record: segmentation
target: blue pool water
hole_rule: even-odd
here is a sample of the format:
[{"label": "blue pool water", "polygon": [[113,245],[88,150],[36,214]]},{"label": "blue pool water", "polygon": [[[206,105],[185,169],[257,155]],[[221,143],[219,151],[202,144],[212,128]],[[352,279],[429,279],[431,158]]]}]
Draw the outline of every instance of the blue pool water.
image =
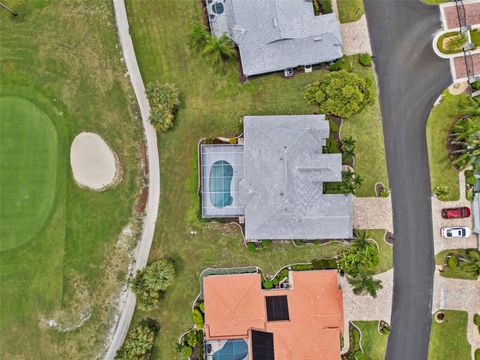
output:
[{"label": "blue pool water", "polygon": [[223,208],[232,204],[233,200],[230,192],[230,188],[233,175],[233,167],[226,160],[220,160],[215,162],[212,166],[210,171],[209,184],[210,200],[213,205],[218,208]]},{"label": "blue pool water", "polygon": [[213,360],[244,360],[248,353],[248,346],[246,340],[228,340],[222,349],[213,354]]}]

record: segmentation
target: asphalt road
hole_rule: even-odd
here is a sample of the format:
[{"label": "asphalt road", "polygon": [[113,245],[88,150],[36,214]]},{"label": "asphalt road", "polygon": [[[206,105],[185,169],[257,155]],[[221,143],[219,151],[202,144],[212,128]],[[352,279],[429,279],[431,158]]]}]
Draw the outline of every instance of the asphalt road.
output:
[{"label": "asphalt road", "polygon": [[395,240],[394,247],[394,284],[391,325],[392,331],[389,339],[386,359],[427,360],[430,329],[433,285],[434,256],[431,211],[431,197],[426,138],[426,121],[435,100],[452,81],[448,61],[435,56],[431,45],[434,33],[441,28],[439,7],[425,5],[416,0],[365,0],[365,8],[379,85],[390,186],[392,195]]}]

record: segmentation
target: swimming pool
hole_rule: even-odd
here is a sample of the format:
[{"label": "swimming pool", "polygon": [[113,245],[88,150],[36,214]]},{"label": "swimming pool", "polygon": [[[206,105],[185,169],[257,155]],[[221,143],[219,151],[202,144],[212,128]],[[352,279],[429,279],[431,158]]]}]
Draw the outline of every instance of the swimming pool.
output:
[{"label": "swimming pool", "polygon": [[228,162],[224,160],[219,160],[212,164],[210,171],[209,182],[209,186],[210,200],[213,205],[217,208],[223,208],[232,204],[233,200],[230,190],[233,174],[233,169],[232,165]]},{"label": "swimming pool", "polygon": [[242,360],[246,358],[248,354],[248,346],[246,340],[228,340],[222,348],[213,354],[213,360]]}]

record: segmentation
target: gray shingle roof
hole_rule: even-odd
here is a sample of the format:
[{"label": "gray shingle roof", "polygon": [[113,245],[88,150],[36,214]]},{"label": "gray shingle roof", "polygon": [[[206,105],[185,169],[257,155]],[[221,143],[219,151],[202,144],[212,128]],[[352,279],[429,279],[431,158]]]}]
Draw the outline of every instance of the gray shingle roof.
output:
[{"label": "gray shingle roof", "polygon": [[329,124],[322,115],[304,115],[302,116],[248,116],[244,118],[244,155],[245,173],[244,178],[239,184],[239,202],[245,206],[245,238],[250,239],[327,239],[352,237],[352,201],[350,195],[331,195],[323,194],[323,181],[341,181],[341,154],[322,154],[322,146],[329,134]]},{"label": "gray shingle roof", "polygon": [[335,14],[327,14],[319,16],[314,16],[312,2],[305,0],[223,0],[225,10],[223,14],[217,15],[212,13],[211,8],[217,1],[210,4],[206,3],[210,16],[210,23],[213,34],[219,36],[226,33],[233,38],[240,51],[243,72],[247,76],[293,68],[302,65],[311,65],[334,60],[342,56],[340,26]]}]

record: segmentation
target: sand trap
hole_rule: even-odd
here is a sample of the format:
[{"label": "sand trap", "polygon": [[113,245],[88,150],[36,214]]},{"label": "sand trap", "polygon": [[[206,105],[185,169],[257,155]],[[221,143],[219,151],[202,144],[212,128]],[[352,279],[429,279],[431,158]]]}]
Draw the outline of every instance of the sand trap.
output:
[{"label": "sand trap", "polygon": [[77,183],[82,187],[86,187],[95,190],[103,190],[115,183],[119,174],[119,168],[115,154],[101,137],[93,133],[83,132],[76,136],[71,146],[70,154],[70,158],[73,175]]}]

